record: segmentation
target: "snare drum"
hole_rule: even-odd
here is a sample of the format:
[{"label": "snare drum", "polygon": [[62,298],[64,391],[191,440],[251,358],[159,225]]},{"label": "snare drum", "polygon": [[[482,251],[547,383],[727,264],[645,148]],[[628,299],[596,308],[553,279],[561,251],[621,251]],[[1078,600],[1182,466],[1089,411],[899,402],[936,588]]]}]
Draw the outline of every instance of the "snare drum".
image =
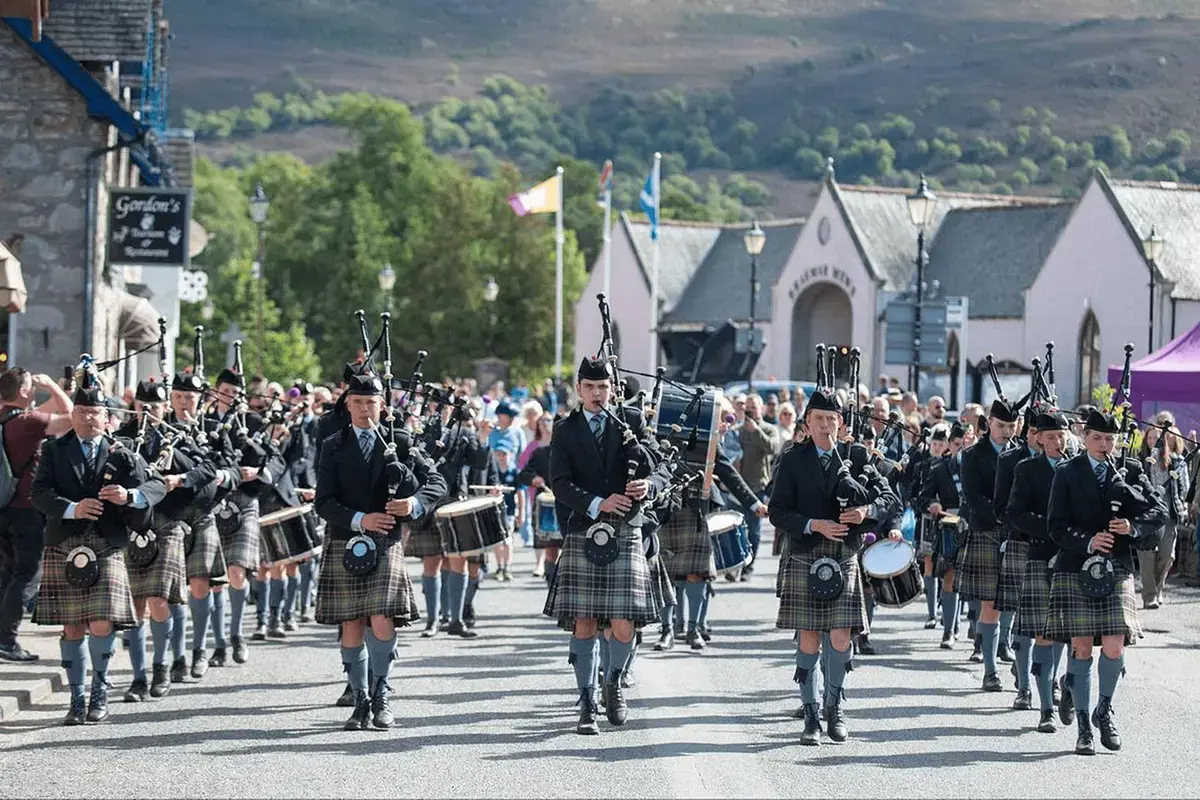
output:
[{"label": "snare drum", "polygon": [[916,561],[914,548],[906,541],[893,542],[889,540],[881,540],[868,547],[862,554],[862,565],[871,585],[875,601],[879,606],[901,608],[921,596],[923,589],[922,573]]},{"label": "snare drum", "polygon": [[721,575],[734,571],[750,563],[752,559],[750,547],[742,513],[733,511],[720,511],[709,514],[706,518],[706,523],[711,540],[716,574]]},{"label": "snare drum", "polygon": [[298,506],[285,508],[263,515],[260,519],[260,536],[263,547],[263,562],[273,567],[295,563],[319,554],[322,549],[320,542],[313,538],[313,531],[304,518],[312,509],[311,503]]},{"label": "snare drum", "polygon": [[563,536],[558,523],[554,494],[548,490],[537,494],[535,502],[536,510],[534,517],[534,546],[538,548],[544,548],[548,546],[560,546],[563,540]]},{"label": "snare drum", "polygon": [[478,555],[493,550],[508,541],[508,533],[502,497],[493,495],[466,499],[441,506],[435,513],[435,524],[441,538],[444,552],[448,554],[466,556]]}]

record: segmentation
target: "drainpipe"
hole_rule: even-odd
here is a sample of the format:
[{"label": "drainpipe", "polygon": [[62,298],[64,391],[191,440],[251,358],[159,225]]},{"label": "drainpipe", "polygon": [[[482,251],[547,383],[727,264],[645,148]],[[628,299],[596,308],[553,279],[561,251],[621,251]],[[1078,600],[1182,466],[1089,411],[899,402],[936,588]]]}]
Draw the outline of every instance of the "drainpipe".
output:
[{"label": "drainpipe", "polygon": [[1173,295],[1171,298],[1171,324],[1170,328],[1172,341],[1176,336],[1176,323],[1177,303],[1177,299]]}]

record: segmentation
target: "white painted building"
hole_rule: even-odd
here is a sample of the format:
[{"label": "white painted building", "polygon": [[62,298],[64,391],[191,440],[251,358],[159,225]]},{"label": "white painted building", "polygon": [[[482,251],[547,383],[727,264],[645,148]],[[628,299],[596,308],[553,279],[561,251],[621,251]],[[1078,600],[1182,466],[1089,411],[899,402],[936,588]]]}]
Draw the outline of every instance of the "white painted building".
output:
[{"label": "white painted building", "polygon": [[[1200,321],[1200,187],[1112,180],[1097,174],[1078,200],[938,192],[937,215],[926,235],[925,283],[939,282],[941,296],[966,296],[970,311],[964,341],[952,334],[947,342],[949,371],[965,360],[969,380],[958,388],[946,373],[923,376],[922,396],[940,390],[956,406],[995,394],[982,364],[990,352],[1000,366],[1006,393],[1016,396],[1028,389],[1032,358],[1044,356],[1046,341],[1055,341],[1057,389],[1065,406],[1087,398],[1111,365],[1121,363],[1124,342],[1134,342],[1139,357]],[[756,300],[756,324],[765,329],[765,348],[754,377],[802,380],[813,378],[816,343],[859,347],[863,354],[863,382],[872,385],[880,372],[907,380],[907,364],[883,364],[885,305],[914,282],[917,232],[909,217],[905,198],[912,190],[838,185],[830,174],[808,220],[764,223],[768,243],[759,263],[760,294]],[[744,226],[663,223],[659,257],[662,284],[661,333],[665,344],[682,332],[700,333],[727,320],[742,328],[749,321],[749,259],[739,247]],[[649,226],[622,216],[612,232],[612,306],[624,366],[645,372],[649,349]],[[601,254],[576,313],[576,360],[599,344],[600,332],[595,297],[603,283]],[[1154,334],[1150,334],[1150,266],[1142,246],[1152,227],[1164,242],[1154,269]]]}]

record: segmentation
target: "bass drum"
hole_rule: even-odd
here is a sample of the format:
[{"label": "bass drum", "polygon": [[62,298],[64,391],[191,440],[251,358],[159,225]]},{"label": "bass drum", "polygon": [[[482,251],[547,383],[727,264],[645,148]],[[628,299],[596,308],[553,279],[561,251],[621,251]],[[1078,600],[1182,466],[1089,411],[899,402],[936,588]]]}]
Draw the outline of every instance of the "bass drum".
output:
[{"label": "bass drum", "polygon": [[534,516],[534,541],[536,547],[557,547],[562,545],[563,535],[558,523],[555,496],[551,491],[543,491],[537,495],[535,500],[536,512]]},{"label": "bass drum", "polygon": [[902,608],[923,594],[922,573],[915,559],[915,549],[906,541],[893,542],[889,540],[882,540],[871,545],[862,554],[862,565],[872,589],[876,603],[881,606],[893,608]]},{"label": "bass drum", "polygon": [[719,424],[720,411],[724,396],[722,390],[697,387],[689,391],[672,384],[664,384],[654,423],[657,436],[668,440],[680,450],[686,462],[704,469],[703,491],[706,496],[712,484],[718,444],[720,439]]},{"label": "bass drum", "polygon": [[706,516],[706,523],[712,546],[716,574],[722,575],[738,570],[752,561],[751,550],[742,514],[735,511],[717,511]]}]

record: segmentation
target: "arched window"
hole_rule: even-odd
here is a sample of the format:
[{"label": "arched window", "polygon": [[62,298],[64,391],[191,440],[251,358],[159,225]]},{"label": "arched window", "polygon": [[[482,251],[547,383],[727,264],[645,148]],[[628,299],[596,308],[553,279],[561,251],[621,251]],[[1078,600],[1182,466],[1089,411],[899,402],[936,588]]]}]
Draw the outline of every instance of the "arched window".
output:
[{"label": "arched window", "polygon": [[1088,310],[1081,325],[1078,348],[1079,379],[1078,383],[1079,389],[1077,403],[1093,403],[1092,392],[1101,382],[1101,373],[1100,330],[1098,322],[1093,312]]}]

